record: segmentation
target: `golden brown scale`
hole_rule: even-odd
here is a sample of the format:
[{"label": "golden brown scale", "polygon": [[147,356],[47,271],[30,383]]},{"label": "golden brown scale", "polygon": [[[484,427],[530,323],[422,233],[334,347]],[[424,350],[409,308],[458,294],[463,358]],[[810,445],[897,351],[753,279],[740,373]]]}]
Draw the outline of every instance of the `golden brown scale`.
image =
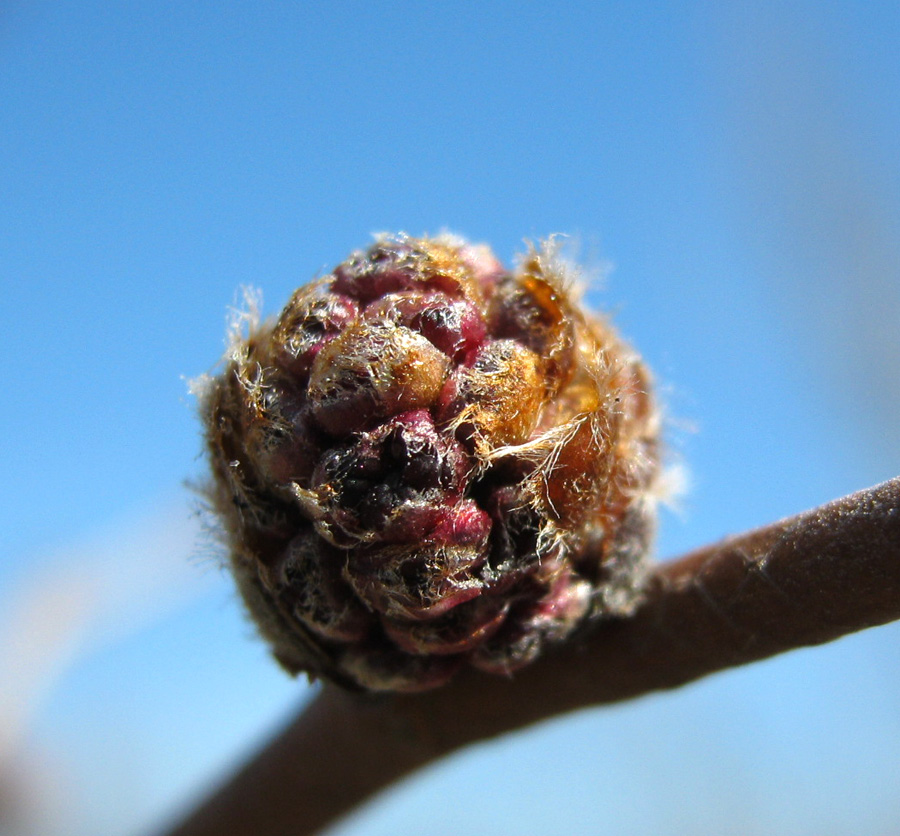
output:
[{"label": "golden brown scale", "polygon": [[431,405],[442,387],[448,362],[446,357],[425,338],[407,328],[386,323],[359,323],[351,326],[322,349],[313,363],[310,375],[308,393],[313,415],[324,430],[339,438],[362,429],[374,418],[387,418],[394,414]]},{"label": "golden brown scale", "polygon": [[455,390],[449,410],[458,414],[449,420],[452,425],[473,436],[476,450],[479,456],[486,459],[494,448],[524,442],[535,428],[546,394],[541,359],[533,351],[512,340],[498,340],[488,344],[477,354],[472,367],[459,369],[457,380],[452,382]]},{"label": "golden brown scale", "polygon": [[574,366],[575,332],[578,317],[573,311],[564,288],[544,275],[544,267],[538,255],[533,252],[524,261],[519,272],[501,285],[495,300],[494,328],[497,335],[516,339],[536,353],[542,359],[548,398],[554,397],[570,380]]}]

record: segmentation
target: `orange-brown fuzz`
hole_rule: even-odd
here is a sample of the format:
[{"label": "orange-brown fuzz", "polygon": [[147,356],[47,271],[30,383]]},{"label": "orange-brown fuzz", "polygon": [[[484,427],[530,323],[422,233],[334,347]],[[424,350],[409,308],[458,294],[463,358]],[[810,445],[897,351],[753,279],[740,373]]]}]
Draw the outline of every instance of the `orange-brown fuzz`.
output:
[{"label": "orange-brown fuzz", "polygon": [[232,570],[246,604],[277,658],[290,671],[325,677],[355,689],[416,691],[440,685],[464,664],[507,675],[594,620],[629,613],[639,600],[652,536],[658,465],[658,418],[644,365],[608,324],[578,308],[552,246],[528,252],[515,272],[506,271],[488,250],[454,238],[418,239],[402,236],[382,238],[313,284],[296,292],[278,319],[233,342],[222,374],[208,383],[201,403],[214,479],[209,494],[228,536]]}]

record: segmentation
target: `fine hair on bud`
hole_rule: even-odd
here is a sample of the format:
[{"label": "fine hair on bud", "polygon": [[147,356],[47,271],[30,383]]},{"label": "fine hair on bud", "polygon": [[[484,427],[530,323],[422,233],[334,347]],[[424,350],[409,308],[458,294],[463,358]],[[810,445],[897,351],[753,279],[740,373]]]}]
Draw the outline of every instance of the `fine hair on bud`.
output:
[{"label": "fine hair on bud", "polygon": [[605,319],[583,310],[572,289],[572,266],[561,262],[552,241],[529,249],[510,271],[488,249],[455,237],[417,238],[401,235],[379,237],[325,276],[296,291],[278,317],[262,325],[255,316],[235,328],[219,375],[206,380],[199,399],[212,475],[207,493],[228,543],[230,567],[248,610],[283,667],[363,691],[418,691],[439,686],[465,665],[506,676],[600,621],[629,614],[640,601],[649,558],[659,480],[659,417],[647,368]]}]

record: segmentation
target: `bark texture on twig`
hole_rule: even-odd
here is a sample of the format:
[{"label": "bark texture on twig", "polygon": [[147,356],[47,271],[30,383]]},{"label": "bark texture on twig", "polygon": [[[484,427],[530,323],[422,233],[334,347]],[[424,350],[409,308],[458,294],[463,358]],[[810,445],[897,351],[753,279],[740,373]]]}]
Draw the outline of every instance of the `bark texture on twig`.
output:
[{"label": "bark texture on twig", "polygon": [[397,779],[456,749],[576,709],[628,699],[653,691],[676,687],[716,671],[758,660],[795,648],[827,642],[845,634],[900,618],[900,477],[797,516],[706,547],[657,568],[643,605],[629,619],[603,624],[590,635],[541,660],[509,680],[469,671],[439,689],[415,696],[361,697],[327,686],[309,708],[170,836],[297,836],[314,833]]}]

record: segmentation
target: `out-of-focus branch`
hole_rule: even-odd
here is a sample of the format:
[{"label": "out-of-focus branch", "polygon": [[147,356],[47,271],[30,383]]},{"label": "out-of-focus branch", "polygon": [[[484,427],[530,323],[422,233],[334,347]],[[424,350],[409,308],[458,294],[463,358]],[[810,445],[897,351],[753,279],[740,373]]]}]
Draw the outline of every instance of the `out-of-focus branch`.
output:
[{"label": "out-of-focus branch", "polygon": [[602,625],[590,635],[539,661],[509,680],[466,671],[446,686],[417,696],[362,697],[328,686],[299,717],[169,836],[297,836],[314,833],[397,779],[456,749],[573,710],[631,698],[653,691],[676,687],[709,674],[900,618],[900,477],[797,516],[693,552],[676,561],[660,565],[652,579],[645,602],[631,618]]}]

